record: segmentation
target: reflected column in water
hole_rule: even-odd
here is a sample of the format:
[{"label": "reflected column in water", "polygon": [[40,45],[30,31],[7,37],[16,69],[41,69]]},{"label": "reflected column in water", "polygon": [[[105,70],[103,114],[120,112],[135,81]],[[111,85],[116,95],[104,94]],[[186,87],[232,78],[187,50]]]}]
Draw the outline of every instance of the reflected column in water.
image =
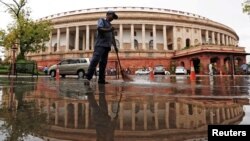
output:
[{"label": "reflected column in water", "polygon": [[[93,92],[88,93],[88,100],[93,112],[93,116],[95,124],[97,137],[97,140],[111,141],[114,140],[114,132],[118,116],[118,112],[117,110],[116,116],[112,119],[110,115],[108,113],[108,107],[106,99],[105,85],[100,85],[99,83],[98,87],[99,91],[99,105],[98,105]],[[120,107],[116,108],[119,109],[119,108]],[[119,101],[120,103],[120,100]]]}]

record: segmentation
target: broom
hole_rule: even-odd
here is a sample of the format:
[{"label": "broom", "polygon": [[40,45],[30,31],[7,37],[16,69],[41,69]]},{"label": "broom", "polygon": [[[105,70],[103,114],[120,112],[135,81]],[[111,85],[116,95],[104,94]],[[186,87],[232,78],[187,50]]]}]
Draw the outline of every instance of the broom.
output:
[{"label": "broom", "polygon": [[125,69],[122,69],[119,57],[118,52],[118,50],[115,39],[114,32],[112,34],[114,48],[115,50],[118,62],[118,63],[122,77],[123,81],[128,82],[133,81],[133,79],[128,76],[124,70]]}]

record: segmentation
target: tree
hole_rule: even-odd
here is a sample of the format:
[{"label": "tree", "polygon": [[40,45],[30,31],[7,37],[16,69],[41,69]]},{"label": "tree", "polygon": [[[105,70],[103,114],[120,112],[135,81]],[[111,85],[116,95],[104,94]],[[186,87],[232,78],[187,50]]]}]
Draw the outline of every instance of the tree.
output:
[{"label": "tree", "polygon": [[17,59],[25,59],[25,54],[29,53],[30,52],[35,52],[37,51],[45,48],[46,43],[49,39],[49,35],[52,29],[50,21],[35,21],[29,18],[30,12],[26,7],[27,1],[28,0],[19,0],[19,3],[15,0],[13,0],[14,4],[9,4],[4,2],[0,0],[0,3],[4,4],[7,8],[8,12],[10,13],[12,17],[15,21],[15,23],[8,28],[8,32],[4,39],[4,46],[7,48],[11,48],[15,43],[19,44],[20,51],[18,56]]},{"label": "tree", "polygon": [[246,14],[250,15],[250,0],[246,0],[242,5],[243,5],[243,13],[248,13]]},{"label": "tree", "polygon": [[0,46],[4,45],[3,44],[3,40],[5,36],[5,31],[0,29]]}]

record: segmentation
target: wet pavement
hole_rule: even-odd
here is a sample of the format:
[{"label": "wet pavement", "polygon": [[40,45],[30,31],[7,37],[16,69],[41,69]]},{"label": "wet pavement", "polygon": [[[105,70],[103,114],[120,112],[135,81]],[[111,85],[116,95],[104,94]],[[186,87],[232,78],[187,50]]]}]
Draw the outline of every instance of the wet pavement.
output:
[{"label": "wet pavement", "polygon": [[89,86],[84,85],[85,79],[69,78],[61,79],[59,81],[46,77],[33,78],[27,77],[14,78],[0,77],[0,140],[17,141],[17,140],[34,141],[48,140],[53,141],[63,141],[67,140],[78,141],[105,140],[106,141],[167,141],[200,141],[207,140],[207,125],[216,124],[228,125],[239,124],[250,124],[250,77],[246,76],[197,76],[196,79],[191,81],[188,76],[155,76],[154,80],[149,80],[148,76],[134,76],[134,82],[125,82],[111,78],[109,80],[110,84],[104,85],[98,85],[94,79]]}]

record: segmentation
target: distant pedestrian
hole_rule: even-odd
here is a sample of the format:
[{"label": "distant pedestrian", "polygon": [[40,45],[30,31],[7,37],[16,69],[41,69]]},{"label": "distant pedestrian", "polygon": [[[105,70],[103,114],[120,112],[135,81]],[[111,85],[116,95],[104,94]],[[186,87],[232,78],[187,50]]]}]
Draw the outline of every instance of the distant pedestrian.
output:
[{"label": "distant pedestrian", "polygon": [[109,51],[110,53],[112,43],[114,42],[113,39],[113,33],[114,29],[111,24],[111,23],[113,20],[114,19],[118,19],[118,17],[115,13],[114,11],[108,11],[106,14],[106,18],[101,18],[98,20],[97,27],[97,34],[93,56],[91,61],[87,72],[86,75],[87,80],[91,80],[93,76],[96,69],[96,67],[98,64],[99,62],[99,76],[98,83],[101,84],[107,84],[107,82],[105,80],[105,73],[108,57]]},{"label": "distant pedestrian", "polygon": [[44,74],[47,75],[48,73],[48,67],[46,65],[43,70]]},{"label": "distant pedestrian", "polygon": [[241,65],[241,68],[244,74],[247,74],[248,66],[248,65],[244,63],[244,64]]}]

